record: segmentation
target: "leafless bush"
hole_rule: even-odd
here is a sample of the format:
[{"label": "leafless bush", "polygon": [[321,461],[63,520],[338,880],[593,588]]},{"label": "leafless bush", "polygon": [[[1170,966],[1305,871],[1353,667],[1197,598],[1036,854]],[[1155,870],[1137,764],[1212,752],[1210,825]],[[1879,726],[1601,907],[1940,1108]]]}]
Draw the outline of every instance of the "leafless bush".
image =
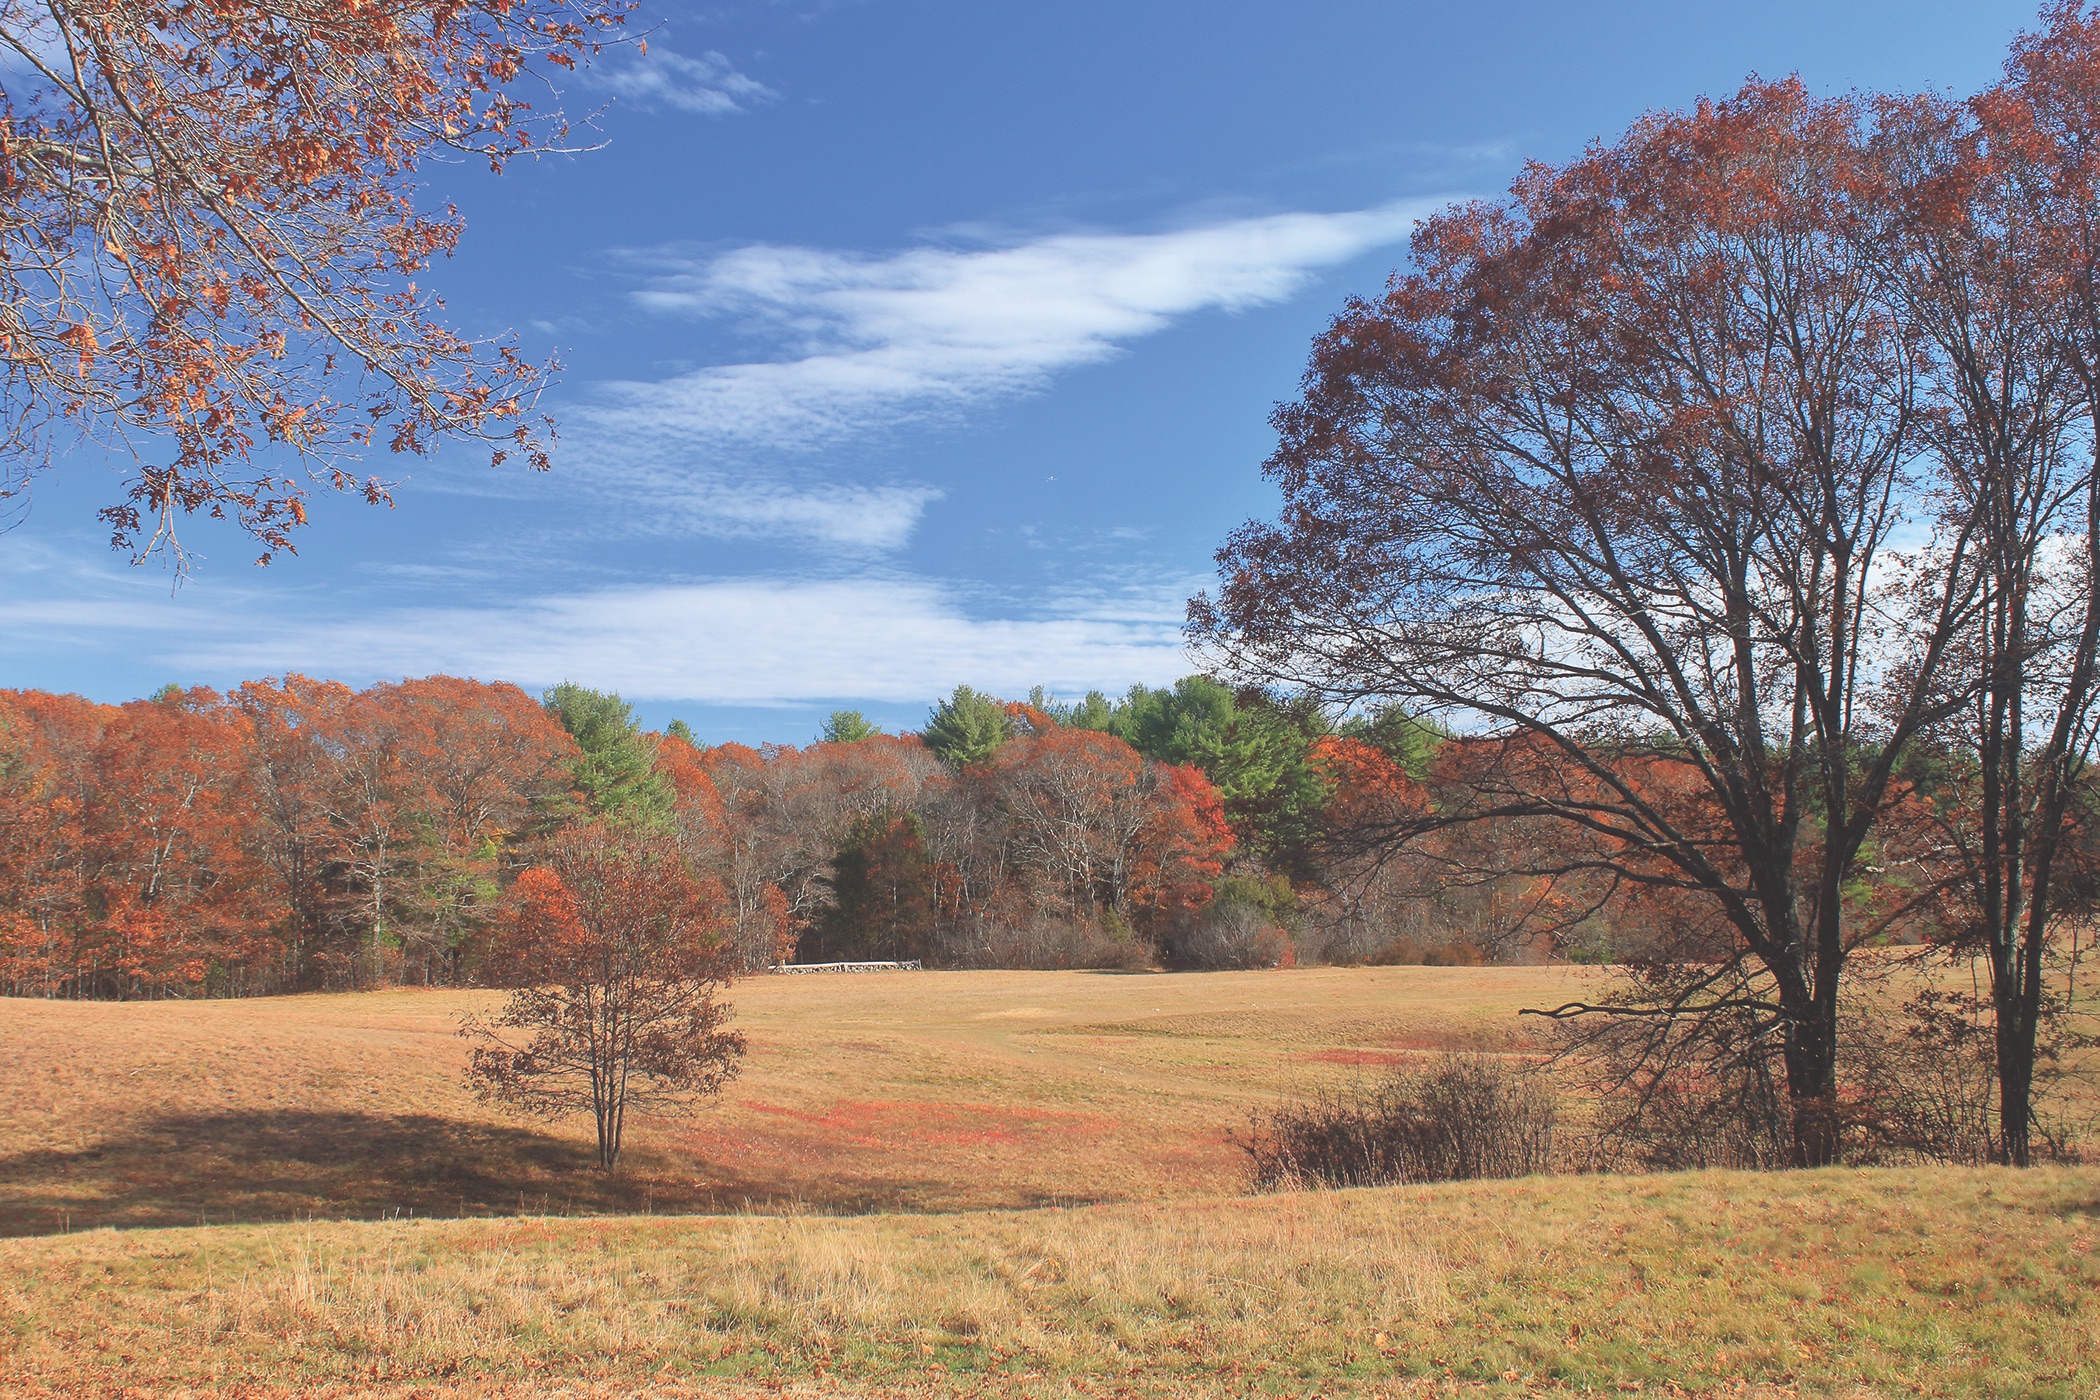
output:
[{"label": "leafless bush", "polygon": [[1175,965],[1202,970],[1229,970],[1288,965],[1297,959],[1293,941],[1270,903],[1228,885],[1173,938],[1170,949]]},{"label": "leafless bush", "polygon": [[1851,1117],[1861,1139],[1854,1156],[1871,1161],[1921,1160],[1977,1166],[1999,1159],[1996,1095],[1996,1057],[1991,1028],[1959,1007],[1954,998],[1928,992],[1908,1004],[1896,1025],[1875,1017],[1854,1018],[1845,1038],[1854,1085]]},{"label": "leafless bush", "polygon": [[[1619,982],[1581,1014],[1556,1020],[1557,1061],[1591,1108],[1582,1141],[1569,1147],[1568,1157],[1586,1171],[1664,1171],[1708,1168],[1775,1169],[1789,1164],[1794,1152],[1793,1112],[1783,1062],[1784,1041],[1753,976],[1739,968],[1704,962],[1665,962],[1624,967]],[[1709,1004],[1695,1016],[1671,1017],[1640,1014],[1643,1007],[1694,1000]]]},{"label": "leafless bush", "polygon": [[1550,1170],[1558,1109],[1556,1093],[1544,1078],[1494,1055],[1453,1053],[1426,1069],[1401,1073],[1354,1093],[1325,1095],[1256,1115],[1247,1133],[1233,1140],[1249,1156],[1251,1183],[1257,1191],[1524,1176]]},{"label": "leafless bush", "polygon": [[[1977,1166],[2007,1159],[1999,1111],[1997,1047],[1986,998],[1972,993],[1927,989],[1893,1014],[1854,1016],[1847,1024],[1851,1119],[1856,1139],[1852,1159],[1871,1163],[1920,1161]],[[2078,1161],[2080,1140],[2091,1126],[2074,1121],[2063,1081],[2074,1073],[2075,1054],[2086,1042],[2052,1001],[2045,1004],[2037,1047],[2029,1149],[2035,1161]]]}]

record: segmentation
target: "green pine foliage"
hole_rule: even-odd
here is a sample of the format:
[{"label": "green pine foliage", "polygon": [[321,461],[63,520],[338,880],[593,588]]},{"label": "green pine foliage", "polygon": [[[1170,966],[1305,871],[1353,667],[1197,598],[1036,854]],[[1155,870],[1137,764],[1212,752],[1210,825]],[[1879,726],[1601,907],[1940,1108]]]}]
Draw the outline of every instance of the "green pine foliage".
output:
[{"label": "green pine foliage", "polygon": [[1365,742],[1379,750],[1417,781],[1426,778],[1431,760],[1437,749],[1449,736],[1447,731],[1434,723],[1411,716],[1397,706],[1380,706],[1363,715],[1352,715],[1336,728],[1345,737]]},{"label": "green pine foliage", "polygon": [[1322,814],[1331,793],[1331,782],[1311,755],[1312,744],[1331,730],[1317,708],[1252,692],[1236,692],[1208,678],[1191,675],[1164,689],[1134,686],[1122,702],[1110,702],[1097,691],[1062,712],[1064,723],[1114,734],[1151,759],[1200,768],[1219,791],[1226,813],[1247,850],[1268,867],[1296,878],[1309,877]]},{"label": "green pine foliage", "polygon": [[957,686],[950,698],[936,706],[921,737],[929,748],[954,767],[965,768],[987,763],[1013,735],[1013,724],[1002,701],[966,686]]},{"label": "green pine foliage", "polygon": [[935,918],[932,866],[926,851],[923,828],[917,815],[886,810],[856,820],[833,864],[832,884],[835,902],[801,952],[806,961],[925,958],[932,940]]},{"label": "green pine foliage", "polygon": [[832,713],[821,728],[818,738],[823,743],[854,743],[880,735],[882,731],[857,710],[839,710]]},{"label": "green pine foliage", "polygon": [[581,751],[572,773],[574,786],[592,815],[650,823],[664,819],[671,808],[671,792],[663,777],[655,770],[655,748],[634,719],[632,707],[615,693],[600,692],[565,681],[543,693],[543,706],[557,717]]}]

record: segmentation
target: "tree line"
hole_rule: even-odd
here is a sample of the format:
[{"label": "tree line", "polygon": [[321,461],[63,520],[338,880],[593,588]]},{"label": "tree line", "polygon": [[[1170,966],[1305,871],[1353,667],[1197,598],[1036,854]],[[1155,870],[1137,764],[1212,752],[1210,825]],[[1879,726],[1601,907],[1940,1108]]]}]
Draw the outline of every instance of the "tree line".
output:
[{"label": "tree line", "polygon": [[[1306,746],[1284,720],[1246,721],[1226,690],[1198,681],[1075,718],[961,689],[935,710],[923,735],[884,735],[843,713],[809,746],[697,745],[684,725],[645,734],[619,697],[564,683],[537,700],[515,687],[439,676],[357,689],[290,675],[217,692],[174,688],[119,706],[33,691],[0,692],[0,975],[16,994],[105,997],[218,995],[482,980],[512,890],[562,832],[597,820],[676,841],[690,870],[722,891],[735,966],[749,970],[794,957],[919,957],[968,966],[1140,965],[1189,940],[1241,852],[1303,839],[1290,785],[1307,786]],[[1142,752],[1116,732],[1141,718],[1160,731]],[[1275,962],[1289,950],[1274,936],[1254,951]],[[1239,729],[1274,731],[1268,749]]]},{"label": "tree line", "polygon": [[1008,701],[960,686],[915,734],[881,735],[856,712],[838,712],[810,745],[699,745],[681,722],[646,734],[621,698],[565,682],[536,699],[515,687],[440,676],[353,689],[294,675],[216,691],[174,688],[119,706],[33,691],[0,692],[0,971],[15,994],[111,998],[248,994],[485,980],[507,899],[560,833],[599,820],[676,840],[690,869],[722,892],[733,967],[748,971],[786,960],[917,958],[952,967],[1265,967],[1296,962],[1474,962],[1571,954],[1605,960],[1629,930],[1577,919],[1553,882],[1514,872],[1474,888],[1441,876],[1465,861],[1457,838],[1393,854],[1361,840],[1390,804],[1468,802],[1467,743],[1390,711],[1333,724],[1317,707],[1196,677],[1110,699]]},{"label": "tree line", "polygon": [[[1315,963],[1571,961],[1665,966],[1717,936],[1689,893],[1625,879],[1609,842],[1575,838],[1546,816],[1498,809],[1521,751],[1496,738],[1452,733],[1388,707],[1333,721],[1316,705],[1197,676],[1120,696],[1010,701],[960,686],[915,734],[882,734],[855,711],[836,712],[810,745],[700,745],[682,722],[647,734],[621,698],[565,682],[536,700],[514,686],[438,677],[354,689],[291,676],[110,706],[36,691],[0,692],[0,903],[7,984],[15,993],[95,997],[187,996],[480,981],[505,899],[558,833],[598,819],[675,839],[693,872],[720,885],[737,969],[784,961],[915,958],[946,966],[1227,968]],[[1845,890],[1847,916],[1890,945],[1942,939],[1961,922],[1952,898],[1965,872],[1951,828],[1974,817],[1976,767],[1942,753],[1912,766],[1877,839],[1875,877]],[[1666,766],[1626,754],[1615,776],[1651,805],[1679,801]],[[2083,816],[2065,865],[2066,899],[2091,883]],[[1554,779],[1567,792],[1592,779],[1573,769]],[[1543,748],[1523,756],[1535,768],[1557,761]]]}]

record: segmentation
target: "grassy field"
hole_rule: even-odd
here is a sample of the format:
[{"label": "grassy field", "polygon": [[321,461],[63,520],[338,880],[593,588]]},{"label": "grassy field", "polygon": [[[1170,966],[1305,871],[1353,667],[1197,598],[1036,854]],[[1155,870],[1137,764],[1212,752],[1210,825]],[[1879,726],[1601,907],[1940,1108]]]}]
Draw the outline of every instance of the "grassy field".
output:
[{"label": "grassy field", "polygon": [[1656,1393],[2088,1398],[2100,1389],[2100,1174],[1935,1171],[1548,1179],[1220,1201],[963,1214],[401,1222],[114,1232],[0,1242],[0,1365],[20,1383],[65,1392],[309,1394],[332,1383],[356,1394],[645,1395],[787,1383],[866,1394],[903,1390],[997,1394],[1320,1393],[1387,1386],[1405,1393]]},{"label": "grassy field", "polygon": [[462,1010],[493,1005],[495,993],[414,991],[195,1003],[74,1003],[0,999],[0,1234],[51,1233],[99,1226],[631,1210],[680,1211],[795,1205],[814,1210],[951,1210],[1158,1199],[1230,1192],[1241,1184],[1240,1158],[1223,1134],[1276,1095],[1366,1074],[1421,1048],[1504,1041],[1518,1034],[1517,1007],[1566,999],[1584,975],[1563,970],[1394,968],[1234,974],[1127,976],[1074,973],[926,973],[755,978],[732,989],[739,1023],[752,1042],[745,1072],[719,1107],[687,1121],[637,1121],[623,1179],[608,1184],[589,1169],[589,1122],[524,1123],[478,1105],[459,1088],[464,1051],[453,1031]]},{"label": "grassy field", "polygon": [[413,992],[194,1004],[0,1003],[0,1395],[376,1396],[404,1400],[706,1395],[1607,1394],[2088,1397],[2100,1393],[2100,1172],[1938,1170],[1565,1178],[1247,1199],[1228,1131],[1255,1106],[1447,1046],[1517,1044],[1516,1007],[1565,1000],[1591,975],[1569,970],[1397,968],[1183,976],[999,973],[757,979],[734,989],[751,1061],[723,1105],[693,1121],[638,1124],[630,1173],[610,1184],[590,1170],[586,1124],[524,1125],[484,1110],[460,1091],[456,1017],[486,994]]}]

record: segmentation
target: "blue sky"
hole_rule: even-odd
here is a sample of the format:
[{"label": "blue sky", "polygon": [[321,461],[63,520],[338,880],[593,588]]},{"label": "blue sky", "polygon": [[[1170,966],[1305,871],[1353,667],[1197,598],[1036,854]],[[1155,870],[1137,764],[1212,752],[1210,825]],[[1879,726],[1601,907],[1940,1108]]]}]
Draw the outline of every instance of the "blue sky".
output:
[{"label": "blue sky", "polygon": [[624,693],[653,725],[684,716],[704,738],[801,742],[842,705],[902,728],[958,682],[1015,695],[1040,682],[1065,695],[1185,674],[1178,621],[1227,530],[1274,504],[1261,475],[1270,405],[1291,395],[1311,339],[1348,294],[1375,292],[1402,258],[1411,220],[1450,198],[1499,194],[1524,159],[1562,160],[1649,110],[1792,71],[1822,90],[1935,86],[1966,92],[1990,81],[2031,3],[1371,3],[1367,0],[1074,0],[1028,5],[938,0],[758,0],[652,8],[649,54],[613,54],[569,86],[570,109],[602,106],[603,149],[490,176],[467,167],[432,171],[432,199],[455,199],[469,221],[463,249],[430,277],[471,332],[517,329],[532,353],[560,352],[562,444],[551,476],[490,471],[470,453],[375,468],[403,480],[391,511],[323,499],[298,554],[259,571],[241,538],[193,531],[203,561],[185,585],[109,553],[92,511],[116,494],[112,467],[86,456],[60,462],[0,546],[0,681],[121,701],[173,680],[217,685],[293,669],[359,683],[444,670],[538,687],[566,678]]}]

